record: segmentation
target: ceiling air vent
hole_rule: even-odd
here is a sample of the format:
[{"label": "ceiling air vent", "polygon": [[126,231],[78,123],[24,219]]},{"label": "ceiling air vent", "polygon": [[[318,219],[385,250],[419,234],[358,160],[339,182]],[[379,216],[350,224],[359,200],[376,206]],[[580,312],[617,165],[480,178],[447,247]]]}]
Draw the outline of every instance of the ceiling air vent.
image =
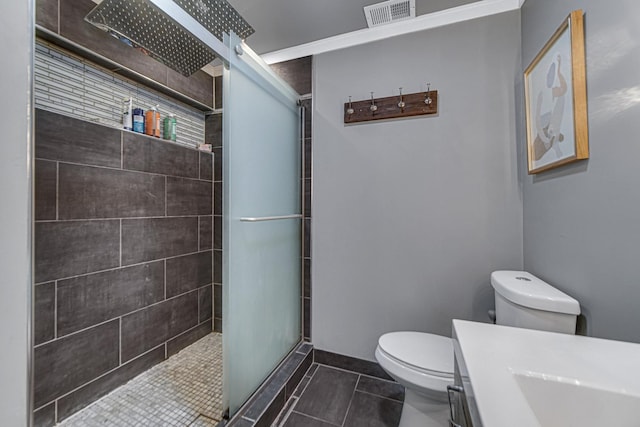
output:
[{"label": "ceiling air vent", "polygon": [[364,10],[368,26],[370,28],[416,17],[415,16],[415,0],[391,0],[364,7]]}]

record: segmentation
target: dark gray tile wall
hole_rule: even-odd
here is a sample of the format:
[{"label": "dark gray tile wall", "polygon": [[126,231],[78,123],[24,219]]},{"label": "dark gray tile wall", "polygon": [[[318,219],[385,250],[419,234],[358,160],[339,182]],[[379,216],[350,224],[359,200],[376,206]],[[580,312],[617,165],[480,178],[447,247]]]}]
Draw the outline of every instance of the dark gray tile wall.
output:
[{"label": "dark gray tile wall", "polygon": [[213,160],[208,153],[37,109],[36,113],[35,278],[34,372],[35,382],[35,418],[38,426],[50,426],[60,421],[157,363],[212,331],[213,323],[213,241]]},{"label": "dark gray tile wall", "polygon": [[[222,157],[223,153],[222,126],[222,113],[217,113],[207,116],[205,123],[205,142],[212,145],[212,150],[214,154],[213,176],[214,184],[213,209],[213,215],[211,218],[212,222],[201,223],[201,239],[211,236],[211,240],[207,240],[205,244],[210,244],[210,247],[214,249],[213,254],[214,266],[213,270],[214,274],[213,282],[214,306],[212,307],[214,319],[214,330],[222,333],[222,218],[223,207],[222,204],[222,186],[223,182]],[[222,90],[222,83],[221,78],[216,78],[216,108],[221,108]]]},{"label": "dark gray tile wall", "polygon": [[163,343],[197,325],[198,321],[198,292],[194,291],[165,301],[122,317],[121,323],[122,351],[122,360],[127,361]]}]

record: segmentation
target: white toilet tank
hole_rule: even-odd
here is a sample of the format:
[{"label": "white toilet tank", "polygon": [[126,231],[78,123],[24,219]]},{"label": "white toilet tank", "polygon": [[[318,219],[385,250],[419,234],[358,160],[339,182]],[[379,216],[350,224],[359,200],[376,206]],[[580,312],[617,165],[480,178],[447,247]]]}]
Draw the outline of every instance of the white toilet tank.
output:
[{"label": "white toilet tank", "polygon": [[529,273],[521,271],[496,271],[491,274],[491,283],[495,291],[496,323],[502,325],[570,334],[575,334],[577,317],[580,313],[580,306],[576,300]]}]

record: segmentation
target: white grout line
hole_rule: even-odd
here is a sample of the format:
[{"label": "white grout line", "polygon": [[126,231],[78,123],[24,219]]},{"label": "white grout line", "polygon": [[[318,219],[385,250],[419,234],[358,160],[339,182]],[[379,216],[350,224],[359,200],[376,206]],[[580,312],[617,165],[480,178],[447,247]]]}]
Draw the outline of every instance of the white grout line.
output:
[{"label": "white grout line", "polygon": [[58,280],[54,281],[54,338],[55,340],[58,336],[58,324],[57,326],[58,320],[57,306],[58,298],[58,286],[57,281]]},{"label": "white grout line", "polygon": [[184,296],[193,293],[199,293],[199,288],[168,298],[157,302],[137,309],[131,312],[125,313],[118,317],[111,318],[107,320],[101,322],[84,328],[64,335],[55,339],[44,342],[34,346],[34,348],[38,348],[48,344],[56,340],[60,339],[64,339],[89,330],[98,326],[100,326],[126,316],[137,313],[143,310],[153,307]]},{"label": "white grout line", "polygon": [[344,427],[345,423],[349,413],[357,388],[358,384],[360,380],[360,375],[358,375],[358,379],[357,380],[353,391],[351,396],[347,410],[345,413],[343,420],[344,421],[340,424]]}]

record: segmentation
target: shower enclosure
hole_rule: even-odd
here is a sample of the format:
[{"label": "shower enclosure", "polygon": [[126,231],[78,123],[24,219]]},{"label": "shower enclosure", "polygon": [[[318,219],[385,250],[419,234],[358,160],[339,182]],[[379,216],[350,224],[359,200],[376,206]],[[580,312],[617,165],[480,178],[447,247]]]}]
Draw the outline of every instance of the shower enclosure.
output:
[{"label": "shower enclosure", "polygon": [[223,303],[224,401],[233,415],[300,339],[301,239],[300,175],[301,139],[300,109],[297,105],[298,94],[281,80],[235,35],[231,34],[225,40],[230,53],[223,75],[224,93],[224,162]]},{"label": "shower enclosure", "polygon": [[[148,0],[156,7],[214,52],[224,63],[223,86],[224,103],[223,138],[224,142],[223,239],[223,334],[224,383],[223,402],[232,417],[261,384],[301,339],[301,237],[302,223],[300,177],[301,165],[301,110],[298,106],[299,95],[282,80],[233,31],[242,19],[228,19],[225,13],[219,14],[220,24],[203,14],[202,2],[190,8],[187,1]],[[214,0],[210,9],[215,14],[228,7],[228,3]],[[221,42],[219,38],[221,25],[227,27]]]}]

